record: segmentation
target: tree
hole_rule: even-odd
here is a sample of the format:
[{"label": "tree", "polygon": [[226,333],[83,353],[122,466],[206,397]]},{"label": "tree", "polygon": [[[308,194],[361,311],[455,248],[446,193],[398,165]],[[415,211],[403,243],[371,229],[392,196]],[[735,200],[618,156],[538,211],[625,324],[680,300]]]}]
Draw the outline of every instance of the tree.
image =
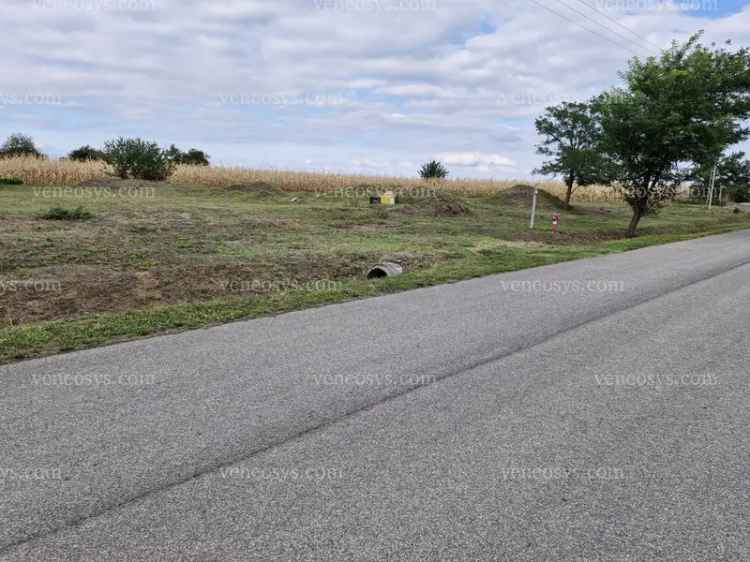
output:
[{"label": "tree", "polygon": [[157,144],[139,139],[131,139],[119,138],[105,143],[105,151],[108,161],[114,168],[116,173],[123,179],[130,177],[138,179],[157,181],[163,181],[172,173],[173,167],[165,152]]},{"label": "tree", "polygon": [[185,165],[208,166],[210,165],[210,156],[200,150],[192,148],[190,150],[183,154],[182,162],[181,163]]},{"label": "tree", "polygon": [[441,162],[434,160],[423,165],[419,171],[420,177],[427,180],[432,179],[445,179],[449,174],[449,172]]},{"label": "tree", "polygon": [[598,147],[603,159],[600,175],[620,190],[634,212],[626,235],[633,237],[643,216],[657,210],[664,202],[673,198],[683,177],[679,169],[681,164],[692,162],[715,162],[724,149],[748,137],[749,132],[741,123],[750,116],[750,53],[746,48],[731,52],[722,48],[706,47],[698,43],[702,34],[697,34],[683,45],[675,43],[659,57],[651,57],[645,61],[635,58],[631,60],[628,70],[622,74],[627,87],[612,90],[598,97],[593,104],[600,120],[601,131]]},{"label": "tree", "polygon": [[71,160],[84,162],[89,161],[106,160],[106,154],[101,150],[96,149],[88,145],[86,145],[69,152],[68,158]]},{"label": "tree", "polygon": [[[747,161],[745,152],[736,152],[731,154],[720,157],[717,166],[716,185],[722,187],[723,191],[729,193],[736,202],[747,202],[750,198],[750,160]],[[693,182],[693,189],[699,192],[702,198],[706,198],[710,184],[710,180],[715,162],[707,162],[702,164],[697,164],[690,170],[687,179]]]},{"label": "tree", "polygon": [[175,165],[186,165],[209,166],[209,156],[203,151],[193,148],[186,152],[182,151],[173,144],[165,151],[166,157]]},{"label": "tree", "polygon": [[746,154],[743,152],[737,152],[724,157],[720,160],[718,165],[717,178],[718,185],[722,186],[725,191],[730,194],[734,201],[739,203],[746,202],[750,202],[750,160],[745,159]]},{"label": "tree", "polygon": [[559,105],[547,108],[545,114],[535,120],[537,132],[545,138],[537,148],[537,153],[552,157],[533,173],[548,175],[562,175],[567,188],[565,200],[565,208],[570,208],[572,198],[576,185],[586,185],[597,182],[601,166],[596,148],[599,131],[597,116],[590,103],[579,103],[565,102]]},{"label": "tree", "polygon": [[182,160],[183,155],[182,151],[173,144],[169,148],[164,151],[164,155],[173,165],[177,165],[181,163],[181,158]]},{"label": "tree", "polygon": [[32,156],[38,158],[44,158],[44,156],[36,147],[31,137],[21,134],[12,134],[0,148],[0,157]]}]

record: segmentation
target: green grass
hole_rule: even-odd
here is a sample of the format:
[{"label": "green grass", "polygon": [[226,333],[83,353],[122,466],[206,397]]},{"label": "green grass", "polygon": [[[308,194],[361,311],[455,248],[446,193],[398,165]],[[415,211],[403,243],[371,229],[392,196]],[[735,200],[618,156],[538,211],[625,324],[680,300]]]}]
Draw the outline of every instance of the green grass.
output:
[{"label": "green grass", "polygon": [[[4,242],[0,261],[0,363],[153,335],[300,309],[632,249],[750,227],[750,217],[719,209],[710,213],[698,206],[678,203],[643,221],[639,239],[623,239],[630,211],[622,205],[584,205],[563,214],[561,235],[554,240],[548,228],[555,201],[544,200],[536,230],[529,232],[527,201],[500,195],[446,198],[467,208],[469,214],[443,215],[439,202],[424,199],[410,200],[392,210],[370,206],[367,200],[304,193],[296,194],[111,182],[102,189],[74,194],[24,186],[8,186],[0,190],[0,237]],[[44,221],[38,217],[51,206],[78,207],[83,200],[94,216],[86,222]],[[372,282],[363,278],[368,266],[384,258],[397,259],[406,265],[406,275]]]},{"label": "green grass", "polygon": [[74,209],[69,209],[58,207],[53,207],[39,217],[43,220],[60,220],[69,221],[88,220],[94,217],[92,214],[81,207],[78,207]]}]

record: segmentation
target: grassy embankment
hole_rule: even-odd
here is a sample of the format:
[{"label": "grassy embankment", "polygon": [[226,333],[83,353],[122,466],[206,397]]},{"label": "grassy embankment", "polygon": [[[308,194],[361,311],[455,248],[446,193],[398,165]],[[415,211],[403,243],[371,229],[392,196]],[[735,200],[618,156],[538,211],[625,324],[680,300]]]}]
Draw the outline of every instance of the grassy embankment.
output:
[{"label": "grassy embankment", "polygon": [[[615,201],[581,203],[574,211],[562,213],[562,235],[554,241],[549,231],[549,215],[557,209],[554,197],[543,197],[536,231],[528,231],[529,193],[524,190],[435,195],[427,190],[413,191],[393,210],[368,205],[368,189],[289,192],[267,182],[226,187],[111,181],[90,180],[86,187],[66,191],[54,187],[0,186],[0,363],[173,331],[203,326],[537,266],[749,227],[750,216],[678,203],[643,221],[640,237],[632,241],[623,238],[630,210]],[[398,278],[375,281],[363,279],[368,267],[385,258],[404,263],[408,273]],[[40,218],[52,207],[74,208],[83,205],[94,217],[84,221],[53,221]]]}]

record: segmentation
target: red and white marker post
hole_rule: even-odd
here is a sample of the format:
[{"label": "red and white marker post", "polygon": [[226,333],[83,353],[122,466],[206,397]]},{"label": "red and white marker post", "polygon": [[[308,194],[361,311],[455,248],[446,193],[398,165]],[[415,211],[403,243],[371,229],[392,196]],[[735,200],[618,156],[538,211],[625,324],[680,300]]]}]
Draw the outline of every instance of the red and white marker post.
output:
[{"label": "red and white marker post", "polygon": [[561,216],[560,213],[554,213],[552,217],[552,228],[553,236],[556,238],[558,234],[559,229],[559,225]]}]

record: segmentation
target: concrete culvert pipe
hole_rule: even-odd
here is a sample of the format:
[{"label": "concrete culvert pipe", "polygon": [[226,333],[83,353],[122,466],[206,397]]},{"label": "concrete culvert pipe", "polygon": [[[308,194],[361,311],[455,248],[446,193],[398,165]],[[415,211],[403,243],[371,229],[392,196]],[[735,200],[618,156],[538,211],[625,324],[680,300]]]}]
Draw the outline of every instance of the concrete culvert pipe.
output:
[{"label": "concrete culvert pipe", "polygon": [[401,265],[393,262],[383,262],[372,267],[367,274],[368,279],[391,277],[399,275],[403,273],[403,269]]}]

